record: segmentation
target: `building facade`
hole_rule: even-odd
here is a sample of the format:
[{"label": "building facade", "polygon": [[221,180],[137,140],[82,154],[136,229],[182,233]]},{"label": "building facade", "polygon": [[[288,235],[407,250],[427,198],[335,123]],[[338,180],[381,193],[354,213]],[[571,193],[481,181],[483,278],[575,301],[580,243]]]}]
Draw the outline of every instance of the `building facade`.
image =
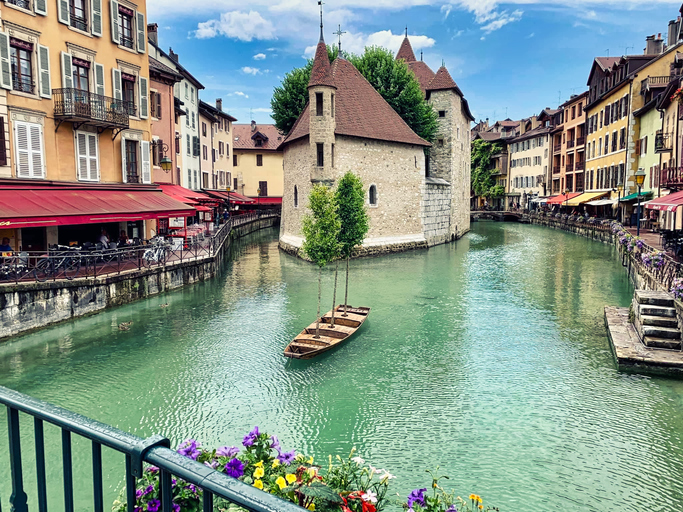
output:
[{"label": "building facade", "polygon": [[[153,179],[155,183],[165,182],[175,184],[180,184],[180,174],[178,170],[178,162],[176,148],[174,85],[183,78],[171,69],[155,59],[149,56],[150,80],[150,111],[152,138],[152,157]],[[160,163],[164,157],[171,159],[171,170],[163,170]]]},{"label": "building facade", "polygon": [[553,145],[552,178],[552,194],[566,193],[583,192],[585,185],[585,115],[584,108],[588,92],[582,94],[573,96],[566,102],[560,106],[555,116],[554,128],[552,132]]},{"label": "building facade", "polygon": [[251,124],[235,124],[233,130],[233,153],[232,160],[234,176],[234,189],[239,193],[248,197],[257,198],[260,204],[281,204],[284,190],[283,161],[283,152],[280,147],[284,139],[274,125],[258,125],[253,120]]},{"label": "building facade", "polygon": [[508,208],[513,204],[519,205],[523,208],[528,208],[534,198],[545,197],[549,194],[547,188],[551,146],[550,127],[548,116],[536,117],[521,121],[521,135],[508,140],[509,155],[507,201]]}]

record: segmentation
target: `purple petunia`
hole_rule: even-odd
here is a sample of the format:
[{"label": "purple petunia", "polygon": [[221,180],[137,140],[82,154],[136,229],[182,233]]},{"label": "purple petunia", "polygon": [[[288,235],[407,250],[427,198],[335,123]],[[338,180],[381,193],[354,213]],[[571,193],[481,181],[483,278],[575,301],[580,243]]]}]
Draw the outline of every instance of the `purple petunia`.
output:
[{"label": "purple petunia", "polygon": [[217,468],[219,464],[217,460],[213,460],[212,462],[205,461],[204,464],[204,465],[213,469],[215,469]]},{"label": "purple petunia", "polygon": [[228,462],[225,466],[226,474],[234,478],[240,478],[244,473],[244,465],[238,458],[234,458]]},{"label": "purple petunia", "polygon": [[152,499],[154,500],[150,500],[147,506],[147,511],[150,512],[157,512],[161,506],[161,502],[156,499]]},{"label": "purple petunia", "polygon": [[201,446],[196,441],[192,439],[188,439],[182,443],[177,451],[180,454],[191,459],[196,460],[201,453],[201,452],[198,448]]},{"label": "purple petunia", "polygon": [[280,453],[281,449],[277,436],[273,435],[272,435],[270,439],[271,439],[271,449],[273,449]]},{"label": "purple petunia", "polygon": [[143,491],[142,489],[138,489],[137,491],[136,489],[136,499],[141,499],[143,495]]},{"label": "purple petunia", "polygon": [[294,462],[296,455],[295,451],[289,451],[291,452],[280,453],[277,458],[282,464],[289,465],[293,463],[291,462]]},{"label": "purple petunia", "polygon": [[177,503],[172,503],[172,506],[173,512],[180,512],[181,508],[180,505],[176,504]]},{"label": "purple petunia", "polygon": [[424,508],[425,506],[425,497],[426,487],[421,489],[416,489],[412,491],[409,495],[407,501],[407,505],[411,511],[414,503],[420,504],[419,505]]},{"label": "purple petunia", "polygon": [[134,508],[134,512],[143,512],[143,508],[139,506],[138,506]]},{"label": "purple petunia", "polygon": [[238,448],[234,446],[230,447],[225,446],[217,449],[216,452],[217,455],[226,457],[233,458],[239,453],[239,448]]},{"label": "purple petunia", "polygon": [[447,512],[458,512],[456,507],[453,503],[446,511]]},{"label": "purple petunia", "polygon": [[148,472],[153,474],[159,471],[159,468],[155,466],[150,466],[145,470]]},{"label": "purple petunia", "polygon": [[143,496],[151,493],[154,491],[154,487],[153,485],[149,485],[145,490],[143,494]]},{"label": "purple petunia", "polygon": [[255,426],[253,430],[243,438],[243,445],[246,447],[253,446],[259,435],[259,431],[258,426]]}]

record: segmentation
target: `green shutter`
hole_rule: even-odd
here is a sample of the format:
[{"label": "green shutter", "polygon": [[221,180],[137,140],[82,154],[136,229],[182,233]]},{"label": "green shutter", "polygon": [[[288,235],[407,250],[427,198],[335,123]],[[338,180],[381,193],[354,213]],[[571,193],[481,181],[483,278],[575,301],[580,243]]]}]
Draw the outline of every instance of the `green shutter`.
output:
[{"label": "green shutter", "polygon": [[111,32],[111,37],[113,42],[120,45],[119,20],[119,3],[115,0],[110,0],[110,10]]},{"label": "green shutter", "polygon": [[121,71],[115,68],[112,68],[112,86],[113,90],[112,91],[113,97],[117,100],[122,100],[122,94]]},{"label": "green shutter", "polygon": [[69,0],[57,0],[58,4],[58,18],[59,22],[70,26],[70,17]]},{"label": "green shutter", "polygon": [[145,18],[144,14],[138,12],[136,13],[137,35],[137,51],[140,53],[146,53],[146,29]]},{"label": "green shutter", "polygon": [[105,87],[104,66],[98,63],[94,63],[95,75],[95,81],[96,89],[95,87],[96,94],[101,96],[105,96]]},{"label": "green shutter", "polygon": [[147,119],[149,115],[149,108],[148,85],[148,79],[144,77],[139,77],[140,108],[140,118]]},{"label": "green shutter", "polygon": [[102,0],[91,0],[92,18],[91,33],[96,36],[101,37],[102,35]]},{"label": "green shutter", "polygon": [[72,57],[69,53],[61,52],[62,70],[62,87],[68,89],[73,88],[73,76]]},{"label": "green shutter", "polygon": [[40,45],[38,46],[39,68],[39,93],[41,97],[49,99],[51,98],[51,84],[50,71],[49,52],[49,48],[45,46]]},{"label": "green shutter", "polygon": [[35,0],[34,9],[35,13],[40,15],[47,16],[47,0]]},{"label": "green shutter", "polygon": [[9,35],[4,32],[0,32],[0,87],[7,89],[12,89],[10,58]]}]

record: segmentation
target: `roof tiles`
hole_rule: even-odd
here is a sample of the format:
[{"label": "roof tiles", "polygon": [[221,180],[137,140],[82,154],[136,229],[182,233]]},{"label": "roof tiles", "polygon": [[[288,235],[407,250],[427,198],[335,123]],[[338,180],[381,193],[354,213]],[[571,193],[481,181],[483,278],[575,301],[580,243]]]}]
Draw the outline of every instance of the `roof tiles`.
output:
[{"label": "roof tiles", "polygon": [[412,47],[407,36],[404,39],[396,56],[396,60],[403,59],[406,63],[415,62],[416,60]]}]

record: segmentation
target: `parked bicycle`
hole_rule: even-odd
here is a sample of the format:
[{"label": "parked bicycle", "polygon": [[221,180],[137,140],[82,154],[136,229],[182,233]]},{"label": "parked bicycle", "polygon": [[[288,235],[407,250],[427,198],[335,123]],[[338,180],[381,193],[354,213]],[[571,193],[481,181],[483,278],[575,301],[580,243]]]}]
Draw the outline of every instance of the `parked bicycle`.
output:
[{"label": "parked bicycle", "polygon": [[51,278],[57,278],[64,277],[71,281],[79,275],[81,268],[81,258],[80,249],[59,248],[57,252],[48,252],[48,254],[37,261],[33,270],[34,277],[38,282],[43,282]]},{"label": "parked bicycle", "polygon": [[163,237],[158,237],[152,240],[151,247],[145,250],[142,256],[142,261],[146,266],[150,266],[154,264],[161,263],[165,260],[168,245]]}]

